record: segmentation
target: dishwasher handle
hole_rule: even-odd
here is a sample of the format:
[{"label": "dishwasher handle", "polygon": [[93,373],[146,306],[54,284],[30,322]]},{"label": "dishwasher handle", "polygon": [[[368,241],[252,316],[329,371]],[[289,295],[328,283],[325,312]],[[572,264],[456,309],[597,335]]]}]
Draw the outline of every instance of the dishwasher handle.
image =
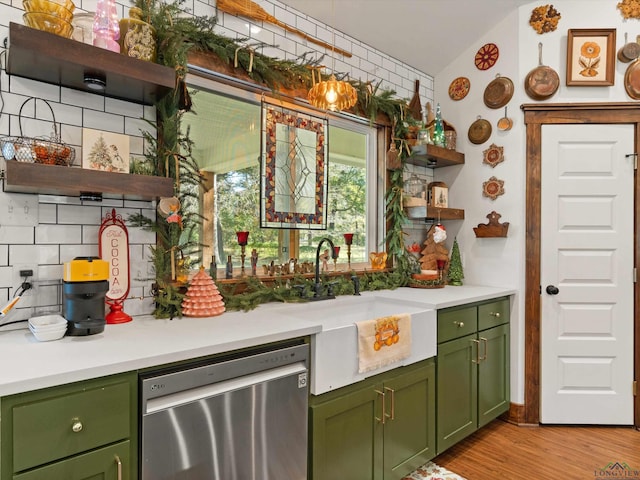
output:
[{"label": "dishwasher handle", "polygon": [[228,392],[242,389],[254,385],[298,374],[298,388],[307,388],[308,384],[307,377],[308,372],[304,362],[295,363],[219,382],[174,393],[168,395],[147,400],[143,407],[143,415],[148,415],[184,404],[223,394]]}]

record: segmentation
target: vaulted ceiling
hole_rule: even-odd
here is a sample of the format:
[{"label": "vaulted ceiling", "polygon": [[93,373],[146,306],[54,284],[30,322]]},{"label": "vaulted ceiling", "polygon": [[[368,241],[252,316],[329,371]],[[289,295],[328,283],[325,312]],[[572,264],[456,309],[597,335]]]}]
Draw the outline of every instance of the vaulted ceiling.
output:
[{"label": "vaulted ceiling", "polygon": [[434,77],[466,49],[508,15],[523,5],[531,3],[533,8],[540,4],[527,0],[280,0],[290,6],[413,67]]}]

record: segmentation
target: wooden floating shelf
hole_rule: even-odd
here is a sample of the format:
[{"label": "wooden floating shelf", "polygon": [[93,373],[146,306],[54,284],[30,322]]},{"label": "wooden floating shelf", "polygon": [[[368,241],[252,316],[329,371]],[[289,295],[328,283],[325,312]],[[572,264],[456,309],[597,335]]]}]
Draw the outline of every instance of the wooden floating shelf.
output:
[{"label": "wooden floating shelf", "polygon": [[486,216],[490,221],[486,224],[478,224],[478,226],[473,228],[475,234],[477,238],[496,238],[507,237],[507,234],[509,226],[509,222],[500,223],[499,220],[502,216],[494,211],[493,211]]},{"label": "wooden floating shelf", "polygon": [[443,208],[428,206],[419,206],[417,207],[405,207],[405,210],[409,219],[420,220],[428,219],[443,220],[464,220],[464,209]]},{"label": "wooden floating shelf", "polygon": [[418,145],[411,148],[412,154],[406,158],[406,162],[414,165],[432,168],[437,168],[456,165],[462,165],[466,162],[464,154],[459,152],[434,145],[428,144],[426,145]]},{"label": "wooden floating shelf", "polygon": [[172,178],[101,171],[70,167],[21,162],[12,160],[6,162],[4,185],[4,191],[9,192],[31,193],[76,196],[87,193],[96,194],[114,194],[133,199],[152,200],[158,197],[169,197],[173,195],[173,182]]},{"label": "wooden floating shelf", "polygon": [[[133,58],[104,49],[11,22],[9,26],[9,46],[6,70],[8,74],[32,79],[52,84],[138,103],[151,105],[175,88],[175,71],[169,67]],[[85,75],[92,75],[102,78],[107,83],[104,91],[91,90],[84,82]]]}]

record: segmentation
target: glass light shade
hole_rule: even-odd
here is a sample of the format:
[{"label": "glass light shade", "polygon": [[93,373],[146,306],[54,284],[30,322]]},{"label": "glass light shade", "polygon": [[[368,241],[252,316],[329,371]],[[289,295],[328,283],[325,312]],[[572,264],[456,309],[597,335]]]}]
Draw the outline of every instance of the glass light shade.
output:
[{"label": "glass light shade", "polygon": [[239,231],[237,233],[236,231],[238,242],[239,246],[246,246],[248,242],[249,231]]},{"label": "glass light shade", "polygon": [[311,104],[317,108],[334,111],[338,111],[347,109],[353,106],[357,103],[357,93],[355,89],[350,83],[343,81],[338,81],[333,73],[329,80],[319,82],[313,85],[308,94],[308,99]]}]

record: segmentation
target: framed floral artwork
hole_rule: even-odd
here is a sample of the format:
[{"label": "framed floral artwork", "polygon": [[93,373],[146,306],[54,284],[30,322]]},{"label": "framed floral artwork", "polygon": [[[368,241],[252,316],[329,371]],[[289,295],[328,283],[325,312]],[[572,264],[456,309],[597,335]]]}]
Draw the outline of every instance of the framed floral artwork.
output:
[{"label": "framed floral artwork", "polygon": [[567,67],[566,86],[614,86],[616,33],[616,29],[569,29],[567,41]]}]

